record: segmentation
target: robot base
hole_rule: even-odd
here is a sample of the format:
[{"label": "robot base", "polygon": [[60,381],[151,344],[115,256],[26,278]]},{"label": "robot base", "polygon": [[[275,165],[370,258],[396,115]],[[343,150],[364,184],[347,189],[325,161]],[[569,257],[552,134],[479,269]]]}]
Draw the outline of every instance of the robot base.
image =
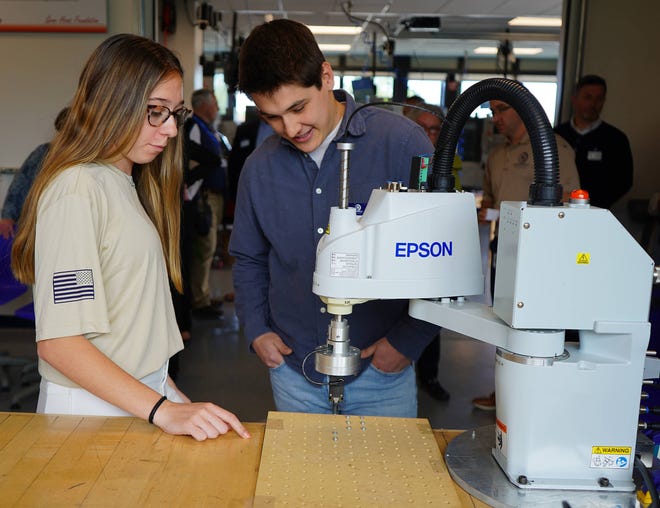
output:
[{"label": "robot base", "polygon": [[632,508],[637,506],[635,492],[613,492],[605,490],[593,491],[567,490],[521,489],[511,483],[492,455],[495,432],[494,424],[473,430],[469,430],[453,439],[447,446],[445,460],[450,474],[455,482],[472,496],[493,507],[525,507],[562,506],[563,501],[574,507],[582,506]]}]

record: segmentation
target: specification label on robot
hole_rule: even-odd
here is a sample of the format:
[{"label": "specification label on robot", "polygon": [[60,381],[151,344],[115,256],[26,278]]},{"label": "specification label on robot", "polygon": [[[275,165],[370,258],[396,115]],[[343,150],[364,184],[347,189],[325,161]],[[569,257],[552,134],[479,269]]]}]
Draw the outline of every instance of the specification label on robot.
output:
[{"label": "specification label on robot", "polygon": [[631,460],[632,447],[624,446],[620,447],[612,446],[593,446],[591,454],[591,463],[590,467],[594,468],[611,469],[629,469]]},{"label": "specification label on robot", "polygon": [[359,275],[359,254],[355,253],[346,253],[332,252],[331,257],[330,276],[335,277],[342,277],[357,278]]}]

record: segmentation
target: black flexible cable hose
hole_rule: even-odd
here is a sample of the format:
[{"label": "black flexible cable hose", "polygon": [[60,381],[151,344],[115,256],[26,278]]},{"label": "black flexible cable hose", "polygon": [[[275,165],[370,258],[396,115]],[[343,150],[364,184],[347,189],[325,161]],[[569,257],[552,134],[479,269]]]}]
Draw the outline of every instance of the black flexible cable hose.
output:
[{"label": "black flexible cable hose", "polygon": [[436,144],[431,185],[431,190],[437,192],[454,192],[454,180],[452,169],[457,142],[465,123],[476,107],[489,100],[499,100],[505,102],[516,110],[527,129],[532,148],[535,169],[534,180],[530,187],[528,203],[534,205],[557,206],[562,205],[562,187],[559,181],[559,171],[558,154],[555,135],[544,111],[537,99],[519,82],[502,78],[491,78],[479,82],[469,88],[455,100],[448,112]]},{"label": "black flexible cable hose", "polygon": [[645,465],[640,458],[636,456],[634,460],[634,464],[636,468],[639,472],[651,496],[652,502],[649,508],[660,508],[660,498],[657,490],[650,473]]}]

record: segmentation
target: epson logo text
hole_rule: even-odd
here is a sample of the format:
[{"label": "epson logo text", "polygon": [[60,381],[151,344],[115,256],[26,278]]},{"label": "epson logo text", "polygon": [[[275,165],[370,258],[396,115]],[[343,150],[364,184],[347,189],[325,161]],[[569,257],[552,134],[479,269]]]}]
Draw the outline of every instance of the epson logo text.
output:
[{"label": "epson logo text", "polygon": [[422,258],[431,257],[452,256],[453,248],[453,242],[422,242],[418,243],[412,242],[399,242],[395,243],[395,257],[406,257],[417,256]]}]

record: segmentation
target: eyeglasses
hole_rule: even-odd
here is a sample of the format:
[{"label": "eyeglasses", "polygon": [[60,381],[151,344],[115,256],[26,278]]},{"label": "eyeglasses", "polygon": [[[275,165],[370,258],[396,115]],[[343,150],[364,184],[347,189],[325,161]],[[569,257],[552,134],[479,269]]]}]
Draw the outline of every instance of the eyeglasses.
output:
[{"label": "eyeglasses", "polygon": [[498,115],[500,115],[507,111],[511,109],[511,106],[507,105],[503,105],[503,106],[492,108],[491,109],[493,116]]},{"label": "eyeglasses", "polygon": [[422,126],[424,130],[427,134],[434,135],[436,135],[440,133],[441,127],[431,126],[433,127]]},{"label": "eyeglasses", "polygon": [[162,125],[172,116],[174,117],[177,128],[180,128],[192,111],[184,107],[179,108],[173,111],[168,108],[169,107],[158,105],[147,105],[147,118],[150,125],[154,127],[158,127]]}]

